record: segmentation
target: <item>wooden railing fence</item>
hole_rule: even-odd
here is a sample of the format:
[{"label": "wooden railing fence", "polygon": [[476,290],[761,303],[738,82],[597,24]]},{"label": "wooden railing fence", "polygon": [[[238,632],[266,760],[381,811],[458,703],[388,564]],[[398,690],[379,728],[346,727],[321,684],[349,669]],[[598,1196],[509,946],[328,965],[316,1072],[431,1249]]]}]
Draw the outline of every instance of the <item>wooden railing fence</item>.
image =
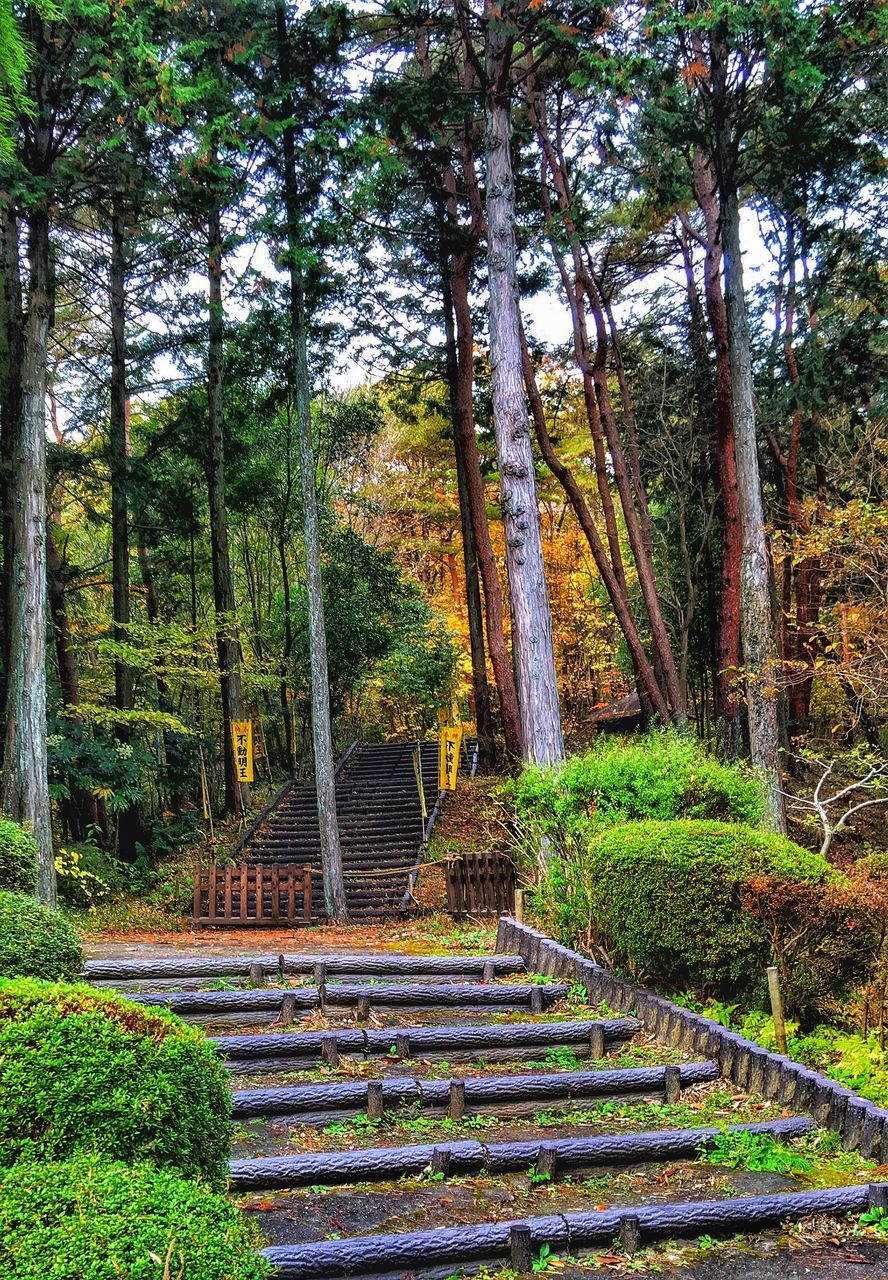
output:
[{"label": "wooden railing fence", "polygon": [[310,923],[312,919],[312,866],[292,864],[213,864],[195,874],[193,897],[193,922],[199,926],[219,926],[246,927],[279,923]]}]

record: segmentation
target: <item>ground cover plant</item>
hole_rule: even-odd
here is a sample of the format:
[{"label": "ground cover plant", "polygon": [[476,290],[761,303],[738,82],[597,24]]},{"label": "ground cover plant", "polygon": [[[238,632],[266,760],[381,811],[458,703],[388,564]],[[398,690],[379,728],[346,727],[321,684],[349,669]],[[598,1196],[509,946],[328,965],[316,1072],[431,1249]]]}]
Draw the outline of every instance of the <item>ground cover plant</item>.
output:
[{"label": "ground cover plant", "polygon": [[96,1150],[123,1161],[146,1161],[224,1187],[231,1133],[231,1099],[226,1073],[202,1032],[165,1013],[144,1008],[84,986],[17,980],[0,982],[0,1164],[8,1165],[18,1160],[52,1160],[82,1149]]},{"label": "ground cover plant", "polygon": [[265,1280],[270,1266],[254,1251],[262,1243],[259,1234],[230,1201],[202,1185],[143,1163],[130,1166],[90,1154],[79,1154],[67,1162],[19,1164],[0,1172],[0,1275],[27,1280]]},{"label": "ground cover plant", "polygon": [[62,915],[27,895],[0,891],[0,978],[29,977],[51,980],[76,978],[82,969],[83,953],[77,932]]}]

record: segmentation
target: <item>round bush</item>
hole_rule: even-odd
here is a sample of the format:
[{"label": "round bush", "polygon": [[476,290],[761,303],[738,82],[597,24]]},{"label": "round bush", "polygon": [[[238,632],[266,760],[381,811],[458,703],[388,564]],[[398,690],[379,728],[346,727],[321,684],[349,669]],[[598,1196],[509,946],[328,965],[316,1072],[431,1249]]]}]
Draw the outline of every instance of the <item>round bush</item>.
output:
[{"label": "round bush", "polygon": [[201,1176],[220,1188],[225,1184],[232,1133],[230,1091],[225,1070],[203,1033],[173,1016],[85,986],[22,981],[0,982],[0,1166],[19,1160],[57,1159],[78,1150],[95,1150],[125,1161],[145,1161],[192,1176]]},{"label": "round bush", "polygon": [[37,847],[33,837],[15,822],[0,816],[0,889],[23,893],[33,893],[37,884]]},{"label": "round bush", "polygon": [[269,1275],[269,1263],[253,1251],[262,1243],[255,1228],[243,1218],[232,1203],[202,1186],[144,1164],[131,1167],[83,1154],[66,1163],[22,1164],[0,1173],[0,1274],[22,1280],[213,1280],[262,1280]]},{"label": "round bush", "polygon": [[80,974],[83,964],[83,953],[77,933],[64,917],[31,897],[0,891],[0,978],[33,977],[49,980],[74,979]]},{"label": "round bush", "polygon": [[735,824],[682,820],[632,823],[603,830],[590,841],[586,871],[589,915],[594,939],[616,963],[626,966],[636,975],[663,982],[673,989],[712,987],[734,997],[760,989],[772,951],[765,923],[744,910],[741,901],[746,885],[759,878],[826,886],[835,874],[825,859],[774,833]]}]

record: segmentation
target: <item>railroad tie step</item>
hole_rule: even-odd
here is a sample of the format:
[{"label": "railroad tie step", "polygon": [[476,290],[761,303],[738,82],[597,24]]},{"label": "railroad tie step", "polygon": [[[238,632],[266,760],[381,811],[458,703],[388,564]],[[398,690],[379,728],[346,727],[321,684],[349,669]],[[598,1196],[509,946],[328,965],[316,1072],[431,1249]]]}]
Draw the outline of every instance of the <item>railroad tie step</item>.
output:
[{"label": "railroad tie step", "polygon": [[636,1219],[637,1237],[642,1244],[662,1239],[694,1239],[704,1234],[720,1236],[752,1232],[817,1215],[842,1216],[864,1212],[886,1192],[886,1183],[717,1200],[662,1204],[588,1212],[574,1211],[548,1216],[403,1233],[362,1236],[295,1246],[271,1246],[262,1251],[272,1266],[273,1280],[320,1280],[325,1278],[405,1272],[418,1268],[501,1262],[510,1257],[515,1228],[529,1229],[533,1254],[546,1246],[553,1253],[576,1253],[602,1245],[610,1246],[619,1235],[626,1216]]},{"label": "railroad tie step", "polygon": [[88,959],[83,971],[86,980],[95,983],[112,981],[211,977],[247,977],[252,964],[259,963],[267,974],[304,975],[313,974],[315,965],[322,961],[329,978],[354,975],[381,976],[461,977],[465,979],[483,977],[486,966],[493,965],[494,976],[502,977],[525,973],[525,962],[519,955],[469,956],[421,956],[386,953],[373,955],[284,953],[247,956],[172,956],[147,959]]},{"label": "railroad tie step", "polygon": [[[543,1008],[565,997],[569,989],[566,984],[553,983],[543,986],[512,983],[497,985],[478,983],[426,983],[405,982],[397,984],[326,984],[323,990],[323,1002],[327,1007],[356,1008],[360,1001],[367,999],[376,1007],[442,1008],[471,1007],[498,1009],[532,1007],[541,1000]],[[184,1017],[217,1015],[226,1018],[254,1012],[273,1012],[279,1009],[284,995],[294,996],[295,1007],[307,1010],[317,1008],[322,1000],[317,988],[294,987],[288,988],[223,991],[153,991],[130,993],[126,997],[138,1003],[166,1008]]]},{"label": "railroad tie step", "polygon": [[569,1022],[482,1024],[381,1029],[338,1028],[332,1032],[300,1032],[221,1036],[210,1041],[232,1070],[255,1072],[293,1069],[301,1064],[313,1065],[321,1058],[324,1036],[332,1034],[341,1053],[369,1056],[390,1055],[393,1049],[397,1051],[399,1038],[405,1041],[406,1056],[419,1058],[452,1057],[457,1053],[473,1058],[496,1056],[526,1059],[536,1052],[559,1047],[571,1048],[579,1056],[589,1056],[592,1043],[609,1048],[632,1039],[642,1028],[641,1022],[633,1017]]},{"label": "railroad tie step", "polygon": [[416,1176],[431,1166],[437,1153],[448,1153],[441,1166],[448,1175],[501,1174],[534,1168],[545,1151],[550,1175],[581,1168],[597,1168],[693,1159],[727,1134],[767,1135],[781,1142],[802,1137],[814,1130],[814,1122],[807,1118],[792,1118],[750,1124],[574,1138],[558,1138],[485,1144],[475,1141],[361,1149],[332,1152],[309,1152],[297,1155],[231,1161],[230,1186],[237,1192],[286,1188],[318,1184],[333,1185]]},{"label": "railroad tie step", "polygon": [[497,1104],[566,1102],[633,1095],[666,1096],[672,1070],[676,1072],[682,1089],[719,1079],[719,1068],[714,1062],[698,1062],[674,1068],[661,1066],[580,1072],[529,1073],[503,1076],[473,1077],[458,1080],[399,1077],[377,1081],[347,1081],[282,1088],[233,1091],[234,1119],[342,1111],[360,1112],[368,1109],[371,1089],[378,1089],[383,1107],[400,1107],[418,1103],[426,1110],[450,1108],[453,1084],[460,1085],[463,1109],[485,1109]]}]

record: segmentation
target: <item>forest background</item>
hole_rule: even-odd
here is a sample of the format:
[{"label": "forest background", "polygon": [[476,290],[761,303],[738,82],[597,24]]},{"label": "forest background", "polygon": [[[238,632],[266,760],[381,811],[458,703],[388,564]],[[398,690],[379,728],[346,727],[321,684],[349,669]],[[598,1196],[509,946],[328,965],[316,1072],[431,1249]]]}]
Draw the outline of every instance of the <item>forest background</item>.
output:
[{"label": "forest background", "polygon": [[254,711],[263,724],[268,782],[311,768],[310,600],[305,566],[304,427],[313,443],[334,739],[426,733],[455,696],[476,726],[485,763],[553,762],[590,740],[603,705],[635,693],[640,721],[696,733],[727,761],[750,756],[768,785],[771,825],[784,824],[783,789],[810,790],[824,771],[877,788],[884,774],[888,681],[884,226],[885,6],[860,3],[513,3],[208,4],[66,0],[29,6],[0,3],[2,166],[0,412],[3,478],[2,689],[4,710],[3,811],[31,826],[41,849],[44,896],[52,896],[53,839],[138,876],[202,818],[201,765],[214,812],[239,814],[252,800],[235,781],[228,721]]}]

